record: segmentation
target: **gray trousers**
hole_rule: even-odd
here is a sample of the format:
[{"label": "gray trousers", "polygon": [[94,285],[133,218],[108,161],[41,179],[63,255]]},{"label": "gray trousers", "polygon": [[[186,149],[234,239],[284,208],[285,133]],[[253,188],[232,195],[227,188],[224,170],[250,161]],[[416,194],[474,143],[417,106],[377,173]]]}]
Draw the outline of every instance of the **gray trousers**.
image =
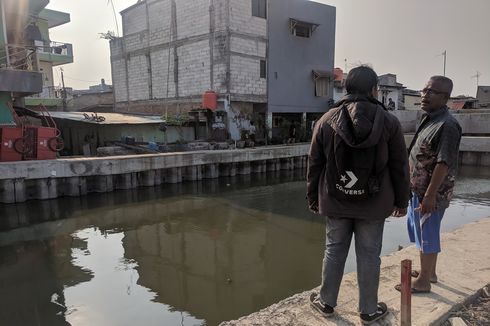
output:
[{"label": "gray trousers", "polygon": [[355,235],[355,245],[359,294],[359,309],[360,313],[367,314],[377,311],[379,278],[380,272],[380,256],[382,245],[383,232],[385,219],[373,220],[332,218],[326,217],[326,248],[323,262],[322,281],[320,292],[320,297],[323,302],[332,307],[337,305],[338,294],[341,282],[344,272],[344,267],[353,234]]}]

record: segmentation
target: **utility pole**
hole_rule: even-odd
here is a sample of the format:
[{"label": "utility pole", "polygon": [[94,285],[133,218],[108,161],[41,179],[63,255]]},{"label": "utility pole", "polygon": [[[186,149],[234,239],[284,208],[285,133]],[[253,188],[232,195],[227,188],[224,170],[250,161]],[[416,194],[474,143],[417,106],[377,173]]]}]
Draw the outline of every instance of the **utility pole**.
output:
[{"label": "utility pole", "polygon": [[479,85],[479,78],[481,75],[482,74],[478,71],[475,72],[477,73],[470,78],[476,78],[477,88]]},{"label": "utility pole", "polygon": [[63,112],[66,112],[67,110],[67,101],[66,90],[64,80],[64,72],[63,68],[60,68],[61,73],[62,87],[62,98]]},{"label": "utility pole", "polygon": [[446,76],[446,64],[447,50],[445,50],[442,54],[444,58],[443,76]]}]

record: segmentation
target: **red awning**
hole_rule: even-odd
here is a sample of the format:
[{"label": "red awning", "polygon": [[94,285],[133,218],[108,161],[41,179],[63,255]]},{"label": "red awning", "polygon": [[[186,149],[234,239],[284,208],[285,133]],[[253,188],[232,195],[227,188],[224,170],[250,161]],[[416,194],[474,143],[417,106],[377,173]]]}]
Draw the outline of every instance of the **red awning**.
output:
[{"label": "red awning", "polygon": [[451,109],[455,110],[459,110],[463,109],[466,102],[462,101],[460,102],[453,102],[450,106]]}]

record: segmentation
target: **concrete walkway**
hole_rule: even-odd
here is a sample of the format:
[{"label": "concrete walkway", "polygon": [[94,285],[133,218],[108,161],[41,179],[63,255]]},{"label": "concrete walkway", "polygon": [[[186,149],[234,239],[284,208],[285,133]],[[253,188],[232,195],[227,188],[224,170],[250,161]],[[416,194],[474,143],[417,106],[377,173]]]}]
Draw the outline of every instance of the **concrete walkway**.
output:
[{"label": "concrete walkway", "polygon": [[[433,284],[431,293],[414,295],[412,299],[412,326],[438,325],[448,317],[448,313],[473,295],[481,288],[490,283],[490,218],[486,218],[443,235],[442,252],[439,257],[438,268],[439,283]],[[253,314],[243,317],[236,321],[224,322],[220,326],[243,325],[292,325],[296,326],[335,325],[361,325],[357,312],[358,293],[357,288],[356,273],[350,273],[344,276],[336,313],[332,318],[326,319],[309,307],[308,298],[311,291],[304,292],[293,296]],[[387,303],[391,313],[383,320],[371,325],[400,325],[400,294],[392,287],[400,281],[400,262],[404,259],[413,259],[413,268],[418,269],[419,265],[418,252],[413,245],[402,250],[382,258],[382,266],[379,293],[379,300]]]}]

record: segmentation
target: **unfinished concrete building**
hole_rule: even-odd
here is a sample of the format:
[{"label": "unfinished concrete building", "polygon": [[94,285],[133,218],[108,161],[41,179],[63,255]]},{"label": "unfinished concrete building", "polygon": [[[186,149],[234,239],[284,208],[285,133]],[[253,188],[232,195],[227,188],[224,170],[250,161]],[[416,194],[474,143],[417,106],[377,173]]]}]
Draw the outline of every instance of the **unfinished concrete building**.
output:
[{"label": "unfinished concrete building", "polygon": [[123,37],[111,39],[111,59],[116,111],[161,114],[172,114],[181,113],[201,107],[202,94],[206,91],[214,91],[218,96],[217,112],[223,112],[224,120],[232,138],[238,138],[240,129],[247,128],[249,119],[256,120],[259,116],[264,126],[266,120],[269,127],[278,127],[282,118],[305,123],[308,113],[315,114],[325,112],[333,94],[333,70],[335,35],[335,8],[306,0],[142,0],[122,11]]}]

